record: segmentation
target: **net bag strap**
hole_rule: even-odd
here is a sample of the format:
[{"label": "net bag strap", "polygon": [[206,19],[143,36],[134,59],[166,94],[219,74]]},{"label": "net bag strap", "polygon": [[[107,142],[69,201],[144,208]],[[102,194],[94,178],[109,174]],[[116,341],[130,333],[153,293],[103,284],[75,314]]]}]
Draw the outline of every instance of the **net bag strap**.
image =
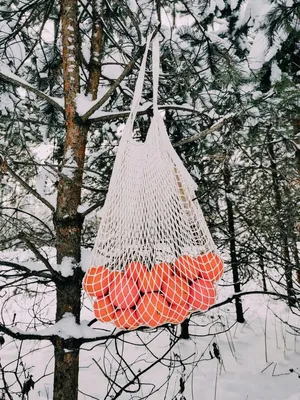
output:
[{"label": "net bag strap", "polygon": [[153,39],[153,33],[147,37],[145,50],[142,61],[136,84],[130,112],[128,119],[124,128],[122,138],[120,144],[124,141],[132,136],[134,122],[139,108],[142,96],[143,86],[145,77],[146,65],[151,42],[153,40],[152,55],[152,63],[153,85],[153,111],[155,115],[158,111],[157,103],[158,95],[159,69],[159,39],[157,33]]}]

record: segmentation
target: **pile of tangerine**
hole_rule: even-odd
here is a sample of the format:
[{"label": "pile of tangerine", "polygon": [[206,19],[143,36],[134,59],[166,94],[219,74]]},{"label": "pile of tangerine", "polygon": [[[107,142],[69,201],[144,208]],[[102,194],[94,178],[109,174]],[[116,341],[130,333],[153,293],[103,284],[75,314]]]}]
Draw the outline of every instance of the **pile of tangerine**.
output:
[{"label": "pile of tangerine", "polygon": [[121,329],[134,329],[140,326],[155,327],[167,323],[179,324],[185,320],[192,311],[205,311],[215,302],[216,296],[215,282],[221,278],[224,267],[222,259],[212,251],[196,257],[185,255],[178,257],[173,264],[163,263],[154,265],[151,270],[141,263],[134,261],[128,264],[123,271],[113,271],[103,266],[91,267],[84,277],[83,287],[87,294],[94,298],[94,312],[97,319],[102,322],[112,322]]}]

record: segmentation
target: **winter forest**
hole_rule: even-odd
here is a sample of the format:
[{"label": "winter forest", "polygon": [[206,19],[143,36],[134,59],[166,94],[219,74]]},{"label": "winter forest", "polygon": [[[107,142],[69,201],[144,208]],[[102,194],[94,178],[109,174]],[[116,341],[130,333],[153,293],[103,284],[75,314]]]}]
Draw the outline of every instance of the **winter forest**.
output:
[{"label": "winter forest", "polygon": [[[0,400],[143,400],[300,400],[300,189],[300,1],[294,0],[0,0]],[[159,39],[159,52],[150,47],[145,68],[144,85],[134,124],[134,141],[146,143],[148,130],[154,114],[152,60],[159,57],[158,109],[175,152],[196,184],[194,201],[200,205],[211,236],[224,261],[224,273],[217,285],[217,297],[205,312],[195,312],[179,323],[165,323],[153,328],[122,329],[109,322],[100,322],[95,317],[92,303],[82,287],[83,278],[91,265],[92,253],[100,223],[104,217],[104,207],[120,142],[131,108],[138,76],[149,35]],[[126,220],[130,212],[124,197],[123,213],[115,217],[116,225]],[[161,192],[156,195],[157,202],[169,208]],[[125,166],[123,187],[128,184]],[[181,231],[176,225],[172,234],[179,235]]]}]

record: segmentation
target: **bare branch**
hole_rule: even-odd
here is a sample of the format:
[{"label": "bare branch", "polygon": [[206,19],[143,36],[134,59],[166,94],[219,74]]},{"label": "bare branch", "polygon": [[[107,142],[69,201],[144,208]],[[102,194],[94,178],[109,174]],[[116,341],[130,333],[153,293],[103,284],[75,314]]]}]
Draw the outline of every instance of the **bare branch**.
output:
[{"label": "bare branch", "polygon": [[39,260],[43,262],[43,263],[49,271],[53,277],[58,279],[60,280],[64,280],[64,278],[56,271],[53,268],[49,262],[39,251],[35,246],[27,237],[24,233],[21,233],[19,236],[20,239],[24,241],[24,242],[27,246],[35,255]]},{"label": "bare branch", "polygon": [[11,72],[9,70],[4,64],[0,65],[0,78],[10,83],[15,86],[24,88],[25,89],[33,93],[38,97],[41,99],[46,101],[57,109],[63,112],[64,112],[64,108],[56,99],[52,97],[47,95],[31,85],[24,80],[19,77]]},{"label": "bare branch", "polygon": [[35,271],[28,268],[19,264],[9,261],[0,260],[0,265],[1,265],[13,268],[26,273],[27,274],[31,276],[43,277],[44,278],[51,279],[51,277],[50,275],[45,273],[42,271]]},{"label": "bare branch", "polygon": [[209,310],[220,307],[226,304],[230,303],[237,298],[239,298],[243,296],[257,294],[262,295],[266,295],[273,296],[287,300],[291,297],[280,293],[272,292],[260,291],[256,290],[258,291],[249,291],[236,293],[229,297],[225,300],[219,303],[215,304],[209,308]]},{"label": "bare branch", "polygon": [[81,213],[82,217],[85,217],[99,207],[104,203],[102,202],[99,202],[95,203],[95,204],[91,206],[86,210]]}]

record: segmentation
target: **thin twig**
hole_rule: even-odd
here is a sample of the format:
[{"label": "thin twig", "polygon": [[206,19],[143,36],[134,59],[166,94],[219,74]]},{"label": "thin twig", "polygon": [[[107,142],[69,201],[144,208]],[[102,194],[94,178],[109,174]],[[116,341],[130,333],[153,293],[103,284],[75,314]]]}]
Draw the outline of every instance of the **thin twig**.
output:
[{"label": "thin twig", "polygon": [[26,273],[27,274],[31,276],[36,276],[50,279],[51,277],[50,275],[45,273],[42,271],[34,271],[28,268],[16,263],[9,261],[0,260],[0,265],[13,268]]}]

